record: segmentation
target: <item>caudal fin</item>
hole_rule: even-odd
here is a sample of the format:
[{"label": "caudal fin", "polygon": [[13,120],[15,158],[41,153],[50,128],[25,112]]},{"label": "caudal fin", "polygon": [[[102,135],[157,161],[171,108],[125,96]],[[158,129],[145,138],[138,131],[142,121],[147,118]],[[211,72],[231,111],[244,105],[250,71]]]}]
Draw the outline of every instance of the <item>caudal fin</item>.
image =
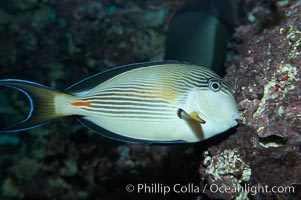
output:
[{"label": "caudal fin", "polygon": [[50,89],[45,86],[35,83],[27,81],[14,79],[5,79],[0,81],[0,85],[11,87],[16,89],[22,92],[26,95],[29,100],[30,104],[30,110],[27,118],[23,121],[17,124],[5,129],[0,131],[1,132],[12,132],[25,130],[33,128],[41,125],[52,120],[59,118],[65,115],[56,113],[55,106],[55,97],[58,95],[69,95],[64,93],[63,93]]}]

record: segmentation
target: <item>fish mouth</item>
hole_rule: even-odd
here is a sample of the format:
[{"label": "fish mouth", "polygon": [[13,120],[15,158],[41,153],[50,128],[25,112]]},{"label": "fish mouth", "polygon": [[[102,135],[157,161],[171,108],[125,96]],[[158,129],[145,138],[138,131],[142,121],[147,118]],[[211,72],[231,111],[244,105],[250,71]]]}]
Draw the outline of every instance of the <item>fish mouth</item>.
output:
[{"label": "fish mouth", "polygon": [[232,115],[232,122],[231,127],[233,127],[237,126],[239,121],[241,118],[240,114],[238,113],[236,113]]},{"label": "fish mouth", "polygon": [[236,113],[232,115],[232,119],[235,120],[240,120],[241,118],[240,114],[238,113]]}]

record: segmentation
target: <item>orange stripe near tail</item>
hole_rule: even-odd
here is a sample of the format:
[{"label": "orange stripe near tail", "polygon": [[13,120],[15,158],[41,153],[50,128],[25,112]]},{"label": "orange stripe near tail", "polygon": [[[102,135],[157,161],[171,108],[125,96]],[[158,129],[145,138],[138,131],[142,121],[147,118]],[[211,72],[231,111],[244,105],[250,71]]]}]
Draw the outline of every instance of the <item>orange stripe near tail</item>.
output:
[{"label": "orange stripe near tail", "polygon": [[77,101],[69,103],[73,106],[90,106],[91,104],[91,102],[85,101]]}]

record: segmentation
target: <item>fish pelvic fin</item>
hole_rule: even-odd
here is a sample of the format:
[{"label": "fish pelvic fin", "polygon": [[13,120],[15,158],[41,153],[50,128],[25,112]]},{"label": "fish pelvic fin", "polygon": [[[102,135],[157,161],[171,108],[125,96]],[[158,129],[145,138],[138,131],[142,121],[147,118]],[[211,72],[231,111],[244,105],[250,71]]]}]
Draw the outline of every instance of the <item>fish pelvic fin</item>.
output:
[{"label": "fish pelvic fin", "polygon": [[27,81],[15,79],[4,79],[0,81],[0,85],[1,85],[17,89],[18,90],[25,94],[29,101],[30,105],[30,110],[28,115],[26,119],[21,122],[4,129],[0,131],[1,132],[14,132],[26,130],[42,125],[58,118],[63,117],[69,115],[68,113],[58,112],[57,103],[55,102],[58,96],[61,97],[65,96],[65,98],[72,97],[72,95],[65,93],[56,91],[45,86],[35,83]]}]

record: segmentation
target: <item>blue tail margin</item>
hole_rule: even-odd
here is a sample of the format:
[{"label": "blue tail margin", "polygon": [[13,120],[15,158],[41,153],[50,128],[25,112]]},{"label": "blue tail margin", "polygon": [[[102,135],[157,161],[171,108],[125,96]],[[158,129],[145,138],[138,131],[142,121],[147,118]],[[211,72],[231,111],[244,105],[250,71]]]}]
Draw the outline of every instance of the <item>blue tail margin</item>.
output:
[{"label": "blue tail margin", "polygon": [[64,94],[64,93],[49,88],[49,87],[36,83],[28,81],[15,79],[0,79],[0,85],[16,89],[20,91],[25,94],[29,101],[30,109],[28,115],[26,119],[16,124],[6,128],[0,131],[1,133],[10,132],[14,132],[27,130],[42,125],[58,118],[63,117],[63,116],[55,112],[55,97],[60,94]]}]

